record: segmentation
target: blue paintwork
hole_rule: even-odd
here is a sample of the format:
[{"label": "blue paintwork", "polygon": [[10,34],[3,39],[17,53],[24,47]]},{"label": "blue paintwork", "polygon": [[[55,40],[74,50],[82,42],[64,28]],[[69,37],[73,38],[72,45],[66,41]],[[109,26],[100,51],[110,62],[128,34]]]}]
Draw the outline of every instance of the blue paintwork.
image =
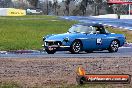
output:
[{"label": "blue paintwork", "polygon": [[[92,34],[76,33],[63,33],[65,34],[60,34],[48,35],[44,41],[44,42],[49,41],[61,41],[63,46],[71,46],[71,44],[72,44],[74,40],[79,39],[82,43],[83,45],[82,50],[98,50],[102,49],[103,50],[108,49],[112,41],[116,39],[117,40],[120,42],[120,47],[123,46],[126,40],[125,41],[125,36],[122,34],[116,34],[112,33],[104,34]],[[102,39],[102,43],[101,44],[97,44],[97,39],[98,39],[100,38]],[[64,41],[65,38],[69,38],[69,41],[67,42]],[[59,50],[65,50],[65,48],[61,49]],[[46,45],[45,48],[47,47]],[[68,50],[67,48],[66,50]]]}]

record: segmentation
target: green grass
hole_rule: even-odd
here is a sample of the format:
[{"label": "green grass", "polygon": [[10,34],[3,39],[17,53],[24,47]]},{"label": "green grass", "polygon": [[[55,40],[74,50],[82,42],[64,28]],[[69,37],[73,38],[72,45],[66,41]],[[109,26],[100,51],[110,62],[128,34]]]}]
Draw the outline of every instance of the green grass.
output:
[{"label": "green grass", "polygon": [[53,16],[48,16],[44,15],[46,16],[42,15],[28,15],[26,16],[13,16],[15,17],[11,16],[13,17],[9,16],[1,16],[0,19],[15,19],[28,18],[28,19],[31,18],[36,18],[49,19],[47,20],[52,19],[57,19],[59,17]]},{"label": "green grass", "polygon": [[21,88],[23,87],[18,84],[14,82],[1,82],[0,84],[0,88]]},{"label": "green grass", "polygon": [[[53,85],[55,86],[49,85],[46,86],[48,87],[42,86],[38,86],[30,87],[25,85],[21,85],[17,83],[13,82],[8,82],[10,83],[6,82],[4,82],[0,84],[0,88],[25,88],[23,87],[30,88],[57,88],[57,86]],[[69,85],[65,86],[67,85],[63,85],[61,86],[60,84],[59,88],[115,88],[111,85],[107,84],[86,84],[84,85]]]},{"label": "green grass", "polygon": [[[68,28],[72,25],[76,23],[75,21],[71,21],[61,20],[57,17],[55,16],[35,16],[31,15],[31,16],[12,17],[0,17],[0,50],[12,50],[29,49],[39,49],[43,48],[40,46],[43,44],[42,39],[43,36],[49,34],[54,34],[63,33],[67,32]],[[116,33],[122,33],[126,35],[127,37],[127,41],[132,42],[132,33],[121,31],[123,30],[117,30],[109,28],[110,31]]]},{"label": "green grass", "polygon": [[107,84],[86,84],[84,85],[72,85],[65,87],[67,86],[61,88],[115,88],[111,85]]},{"label": "green grass", "polygon": [[[71,21],[59,20],[57,17],[53,16],[25,16],[23,17],[0,17],[0,50],[11,50],[28,49],[40,49],[42,44],[42,38],[44,35],[58,33],[62,33],[66,32],[71,25],[75,23],[76,22]],[[29,19],[29,18],[33,18],[34,19]],[[36,18],[38,19],[35,19]]]},{"label": "green grass", "polygon": [[[55,85],[53,87],[52,83],[51,85],[43,86],[41,86],[37,85],[39,86],[34,86],[30,87],[32,86],[22,85],[21,83],[21,85],[17,83],[13,82],[7,83],[9,82],[6,83],[7,82],[1,83],[0,84],[0,88],[115,88],[118,86],[115,86],[119,84],[92,84],[78,85],[61,85],[63,86],[59,85],[61,86],[57,85],[59,86]],[[131,88],[132,86],[129,84],[121,84],[123,85],[118,87],[125,88]]]},{"label": "green grass", "polygon": [[123,29],[118,29],[109,27],[107,28],[111,33],[115,33],[124,34],[126,36],[127,42],[132,42],[132,31],[127,30]]}]

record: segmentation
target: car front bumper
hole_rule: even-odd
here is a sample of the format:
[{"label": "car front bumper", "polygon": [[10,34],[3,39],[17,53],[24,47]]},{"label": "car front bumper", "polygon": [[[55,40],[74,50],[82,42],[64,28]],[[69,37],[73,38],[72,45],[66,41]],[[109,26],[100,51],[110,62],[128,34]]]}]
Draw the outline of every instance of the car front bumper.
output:
[{"label": "car front bumper", "polygon": [[49,46],[41,45],[46,49],[51,50],[64,51],[71,49],[70,48],[70,46],[65,46],[53,45]]}]

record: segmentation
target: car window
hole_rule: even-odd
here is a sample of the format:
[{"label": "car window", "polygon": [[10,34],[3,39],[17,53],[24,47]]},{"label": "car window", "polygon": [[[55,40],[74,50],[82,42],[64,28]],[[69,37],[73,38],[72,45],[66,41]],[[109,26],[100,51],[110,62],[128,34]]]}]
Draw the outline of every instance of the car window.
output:
[{"label": "car window", "polygon": [[93,27],[89,26],[79,25],[76,25],[72,26],[69,30],[70,33],[76,33],[74,32],[79,33],[88,33],[88,34],[92,32],[93,31]]},{"label": "car window", "polygon": [[92,31],[91,34],[95,34],[96,32],[96,28],[94,27],[92,27]]},{"label": "car window", "polygon": [[110,33],[106,28],[105,30],[107,34]]}]

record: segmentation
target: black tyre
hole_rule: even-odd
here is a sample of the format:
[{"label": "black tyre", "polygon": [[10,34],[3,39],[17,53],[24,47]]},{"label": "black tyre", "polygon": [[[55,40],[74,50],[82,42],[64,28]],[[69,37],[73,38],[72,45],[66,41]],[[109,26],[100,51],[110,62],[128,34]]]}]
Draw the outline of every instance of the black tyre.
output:
[{"label": "black tyre", "polygon": [[53,54],[57,51],[55,50],[51,50],[51,51],[47,49],[44,50],[49,54]]},{"label": "black tyre", "polygon": [[72,43],[71,47],[70,52],[74,54],[78,54],[82,49],[82,44],[80,40],[76,40]]},{"label": "black tyre", "polygon": [[111,52],[117,52],[119,47],[119,42],[117,40],[113,40],[110,45],[108,51]]}]

